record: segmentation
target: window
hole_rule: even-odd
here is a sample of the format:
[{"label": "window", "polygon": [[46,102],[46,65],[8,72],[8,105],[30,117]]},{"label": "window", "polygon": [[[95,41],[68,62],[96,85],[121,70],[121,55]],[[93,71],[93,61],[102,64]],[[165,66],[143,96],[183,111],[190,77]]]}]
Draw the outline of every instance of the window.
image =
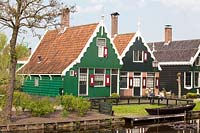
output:
[{"label": "window", "polygon": [[199,55],[196,59],[195,64],[196,66],[200,66],[200,57]]},{"label": "window", "polygon": [[95,74],[94,79],[95,81],[94,82],[95,86],[101,86],[99,87],[104,86],[104,78],[105,80],[104,76],[105,70],[103,69],[95,69]]},{"label": "window", "polygon": [[134,73],[133,86],[136,87],[140,87],[141,85],[141,73]]},{"label": "window", "polygon": [[80,68],[79,77],[79,95],[87,95],[87,68]]},{"label": "window", "polygon": [[98,57],[104,57],[104,48],[106,45],[106,39],[104,38],[98,38],[97,41],[98,53]]},{"label": "window", "polygon": [[184,87],[187,89],[191,89],[192,85],[192,73],[190,72],[185,72],[184,75]]},{"label": "window", "polygon": [[143,51],[137,50],[135,51],[133,51],[133,62],[143,62]]},{"label": "window", "polygon": [[39,85],[39,78],[37,77],[35,77],[34,84],[35,87],[38,87]]},{"label": "window", "polygon": [[155,73],[147,73],[147,79],[146,83],[147,81],[146,87],[149,88],[154,88],[154,83]]},{"label": "window", "polygon": [[200,74],[199,72],[195,72],[194,75],[195,73],[194,77],[195,75],[194,80],[194,85],[195,87],[199,87],[200,85],[199,86],[200,78],[199,74]]},{"label": "window", "polygon": [[120,75],[120,88],[127,88],[127,72],[121,72]]}]

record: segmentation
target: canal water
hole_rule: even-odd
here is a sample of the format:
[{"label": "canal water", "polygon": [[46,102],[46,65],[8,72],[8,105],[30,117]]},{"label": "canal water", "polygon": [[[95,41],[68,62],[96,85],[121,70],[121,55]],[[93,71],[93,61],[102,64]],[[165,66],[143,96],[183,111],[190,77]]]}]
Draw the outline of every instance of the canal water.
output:
[{"label": "canal water", "polygon": [[[124,125],[119,126],[107,127],[98,126],[98,127],[83,128],[78,130],[74,130],[74,131],[68,129],[68,130],[57,131],[53,130],[49,131],[43,130],[28,131],[28,133],[75,133],[73,132],[78,133],[200,133],[200,120],[192,120],[185,122],[186,121],[178,122],[165,123],[159,124],[145,125],[139,124],[141,125],[133,126],[129,127]],[[21,131],[20,131],[19,133],[26,133]]]}]

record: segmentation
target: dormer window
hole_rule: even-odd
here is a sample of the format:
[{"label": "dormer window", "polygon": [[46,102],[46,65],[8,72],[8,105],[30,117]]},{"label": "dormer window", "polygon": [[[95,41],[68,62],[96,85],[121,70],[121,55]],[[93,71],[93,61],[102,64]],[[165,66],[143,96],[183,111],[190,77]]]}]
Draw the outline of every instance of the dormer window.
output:
[{"label": "dormer window", "polygon": [[38,62],[36,63],[41,63],[42,59],[42,56],[38,56]]},{"label": "dormer window", "polygon": [[107,56],[108,50],[107,52],[106,43],[106,39],[104,38],[97,38],[97,42],[98,52],[98,57],[103,57]]},{"label": "dormer window", "polygon": [[133,50],[133,62],[143,62],[143,51],[139,50],[135,50],[134,52]]}]

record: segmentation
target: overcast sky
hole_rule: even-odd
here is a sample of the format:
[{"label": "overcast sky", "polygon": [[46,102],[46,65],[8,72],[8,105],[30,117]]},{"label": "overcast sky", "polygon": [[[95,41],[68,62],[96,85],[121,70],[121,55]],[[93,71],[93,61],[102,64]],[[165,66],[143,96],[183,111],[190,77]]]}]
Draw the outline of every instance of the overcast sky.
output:
[{"label": "overcast sky", "polygon": [[[103,13],[105,17],[105,23],[110,32],[110,14],[113,12],[117,12],[120,14],[119,19],[119,33],[125,33],[134,32],[137,30],[137,26],[138,20],[140,20],[141,26],[141,32],[146,41],[147,42],[151,42],[162,41],[164,36],[164,24],[171,24],[173,29],[173,40],[199,39],[200,39],[200,0],[63,0],[65,4],[72,5],[76,4],[77,8],[77,12],[72,14],[71,15],[71,26],[73,26],[92,23],[99,22]],[[34,49],[36,44],[38,43],[38,38],[32,38],[32,35],[27,35],[24,40],[27,43]],[[22,34],[19,38],[23,38]],[[40,33],[43,34],[43,32]]]}]

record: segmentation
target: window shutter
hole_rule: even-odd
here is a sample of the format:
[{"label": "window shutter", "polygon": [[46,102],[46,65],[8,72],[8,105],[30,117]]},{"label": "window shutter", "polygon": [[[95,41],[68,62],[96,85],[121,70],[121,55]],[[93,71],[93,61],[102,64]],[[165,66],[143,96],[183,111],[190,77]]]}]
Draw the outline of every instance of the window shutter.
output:
[{"label": "window shutter", "polygon": [[104,57],[107,58],[108,56],[108,48],[106,47],[104,47]]},{"label": "window shutter", "polygon": [[145,90],[146,88],[146,77],[143,77],[143,80],[142,85]]},{"label": "window shutter", "polygon": [[133,88],[133,77],[129,77],[129,88]]},{"label": "window shutter", "polygon": [[90,76],[90,86],[93,87],[94,85],[94,75],[92,73]]},{"label": "window shutter", "polygon": [[106,79],[105,80],[105,84],[106,86],[110,86],[110,75],[106,75],[105,77]]},{"label": "window shutter", "polygon": [[156,77],[156,88],[159,88],[159,77]]},{"label": "window shutter", "polygon": [[147,52],[145,50],[144,55],[144,62],[148,61],[147,60]]}]

